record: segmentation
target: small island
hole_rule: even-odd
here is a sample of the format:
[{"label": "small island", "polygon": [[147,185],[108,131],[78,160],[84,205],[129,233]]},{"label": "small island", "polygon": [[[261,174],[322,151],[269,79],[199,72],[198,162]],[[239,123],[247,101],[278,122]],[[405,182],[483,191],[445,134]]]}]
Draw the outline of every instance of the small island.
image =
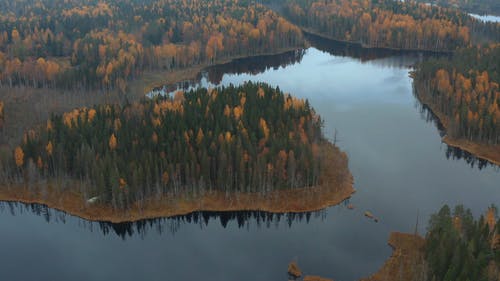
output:
[{"label": "small island", "polygon": [[445,58],[428,60],[420,64],[413,73],[415,93],[418,99],[436,115],[446,131],[443,141],[449,145],[469,152],[496,165],[500,165],[500,77],[499,73],[500,49],[500,44],[492,44],[488,46],[464,48],[456,52],[450,60]]},{"label": "small island", "polygon": [[347,155],[325,139],[322,130],[322,121],[306,100],[298,99],[266,84],[250,82],[238,87],[232,86],[210,89],[201,89],[144,99],[140,101],[123,105],[100,105],[89,108],[81,108],[59,115],[54,114],[44,125],[26,132],[22,142],[13,152],[13,157],[2,165],[7,172],[0,191],[0,200],[44,204],[90,220],[119,222],[186,214],[195,211],[221,211],[254,210],[273,212],[301,212],[318,210],[340,203],[354,193],[353,180],[347,165]]}]

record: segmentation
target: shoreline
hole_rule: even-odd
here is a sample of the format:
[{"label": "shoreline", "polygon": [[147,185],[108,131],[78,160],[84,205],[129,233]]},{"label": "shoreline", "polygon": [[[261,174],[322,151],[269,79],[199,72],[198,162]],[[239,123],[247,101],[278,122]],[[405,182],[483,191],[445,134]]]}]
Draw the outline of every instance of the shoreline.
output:
[{"label": "shoreline", "polygon": [[377,272],[366,278],[359,279],[362,281],[385,281],[408,280],[416,280],[415,277],[422,274],[422,267],[425,267],[424,254],[423,249],[425,245],[425,239],[416,234],[410,234],[398,232],[392,232],[389,237],[388,244],[393,250],[391,255]]},{"label": "shoreline", "polygon": [[[227,194],[223,191],[210,191],[194,196],[183,194],[166,194],[158,200],[149,199],[141,203],[134,202],[128,210],[115,210],[112,206],[97,203],[89,205],[79,192],[73,190],[55,191],[49,186],[45,196],[39,191],[32,192],[25,186],[12,186],[8,188],[0,188],[0,201],[25,203],[26,204],[41,204],[90,221],[99,221],[115,223],[133,222],[148,219],[178,216],[200,211],[261,211],[273,213],[290,213],[313,212],[338,204],[351,197],[355,190],[353,186],[353,178],[348,168],[348,156],[330,143],[323,146],[325,154],[329,156],[324,165],[330,169],[324,169],[322,182],[319,186],[291,189],[275,190],[265,194],[257,193],[237,193]],[[342,182],[337,182],[339,167],[341,173],[344,173]],[[340,166],[335,161],[340,160]]]},{"label": "shoreline", "polygon": [[[446,133],[447,134],[441,138],[442,142],[452,147],[461,149],[473,155],[478,158],[489,162],[495,165],[500,166],[500,145],[491,145],[483,144],[463,139],[460,139],[452,137]],[[430,111],[434,114],[439,122],[443,126],[445,133],[448,129],[448,118],[436,109],[428,100],[423,98],[417,92],[416,96],[421,104],[427,106]]]},{"label": "shoreline", "polygon": [[[426,241],[424,238],[417,234],[413,234],[398,232],[391,232],[388,241],[388,245],[393,249],[390,257],[386,259],[384,263],[379,267],[378,271],[368,277],[360,278],[359,281],[389,281],[412,280],[424,280],[424,276],[427,265],[425,259],[424,249]],[[288,271],[289,275],[296,276],[291,273],[297,272],[301,274],[298,275],[299,278],[302,273],[295,262],[290,263]],[[318,276],[310,276],[312,279],[306,279],[307,276],[302,279],[295,279],[305,281],[311,280],[318,281],[322,281],[333,280]],[[291,269],[297,268],[297,271],[291,271]],[[293,263],[296,267],[291,267]]]},{"label": "shoreline", "polygon": [[[0,135],[0,147],[7,144],[9,147],[19,142],[23,132],[30,128],[44,123],[50,114],[54,112],[64,113],[78,107],[89,107],[96,104],[117,103],[123,102],[125,98],[131,101],[138,100],[145,97],[147,93],[156,87],[196,79],[200,72],[208,67],[221,65],[235,60],[256,57],[277,55],[309,47],[304,39],[303,45],[279,49],[274,51],[251,55],[237,55],[218,60],[212,64],[206,63],[168,70],[153,70],[149,71],[145,70],[137,79],[127,81],[127,89],[126,94],[122,95],[116,89],[108,90],[89,89],[71,90],[56,88],[7,87],[6,85],[0,86],[0,95],[5,105],[6,115],[4,123],[4,131],[9,133],[4,136],[4,143]],[[31,118],[32,115],[21,114],[25,112],[36,112],[35,116],[43,116],[40,118]],[[70,92],[77,94],[68,98],[66,94]],[[12,124],[9,120],[17,120],[16,124]],[[40,107],[35,107],[36,104],[44,104]],[[64,102],[59,101],[64,98]]]},{"label": "shoreline", "polygon": [[213,63],[208,63],[204,62],[196,65],[191,65],[186,67],[168,70],[160,70],[144,71],[139,79],[129,81],[130,92],[140,97],[145,95],[153,89],[159,87],[196,79],[200,72],[209,67],[226,64],[241,59],[251,58],[265,56],[270,56],[282,54],[293,51],[309,47],[306,42],[302,46],[298,46],[278,49],[273,51],[250,55],[238,55],[232,56],[218,60]]},{"label": "shoreline", "polygon": [[355,45],[367,50],[384,50],[398,52],[422,52],[432,54],[448,54],[446,55],[452,54],[455,50],[431,50],[427,49],[409,48],[380,47],[371,46],[358,41],[352,41],[337,39],[328,35],[322,34],[307,28],[300,27],[303,33],[323,38],[324,39],[330,40],[343,43]]}]

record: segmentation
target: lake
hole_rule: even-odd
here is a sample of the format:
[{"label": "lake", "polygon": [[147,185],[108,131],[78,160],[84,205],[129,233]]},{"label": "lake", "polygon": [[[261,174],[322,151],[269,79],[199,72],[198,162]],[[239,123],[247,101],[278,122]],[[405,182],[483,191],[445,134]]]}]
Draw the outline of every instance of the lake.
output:
[{"label": "lake", "polygon": [[[0,272],[10,280],[252,280],[287,281],[287,264],[295,258],[304,272],[347,281],[365,277],[376,271],[391,254],[387,241],[391,231],[414,232],[418,220],[418,232],[423,234],[430,214],[437,211],[444,204],[464,203],[477,216],[500,197],[500,170],[457,149],[451,149],[441,142],[439,127],[432,115],[419,104],[412,93],[411,65],[433,54],[370,50],[322,40],[311,40],[313,47],[280,55],[238,60],[228,64],[208,68],[199,76],[200,80],[167,87],[167,91],[182,87],[240,84],[248,80],[266,82],[294,95],[308,100],[325,121],[325,135],[333,140],[336,133],[337,146],[348,153],[357,191],[348,202],[355,206],[355,210],[348,210],[345,203],[316,213],[273,215],[259,212],[199,213],[167,219],[148,220],[135,223],[115,224],[90,222],[36,205],[0,203]],[[364,217],[364,211],[370,211],[379,218],[378,224]]]}]

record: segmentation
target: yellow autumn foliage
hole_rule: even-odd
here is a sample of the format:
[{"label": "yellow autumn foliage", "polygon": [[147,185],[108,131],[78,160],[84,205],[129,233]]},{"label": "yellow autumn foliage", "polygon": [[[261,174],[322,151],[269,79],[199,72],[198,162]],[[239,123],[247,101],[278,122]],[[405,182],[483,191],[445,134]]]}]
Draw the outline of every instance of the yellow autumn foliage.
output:
[{"label": "yellow autumn foliage", "polygon": [[46,151],[49,156],[51,156],[53,152],[53,146],[51,141],[50,140],[46,146]]},{"label": "yellow autumn foliage", "polygon": [[125,188],[123,187],[127,186],[127,183],[125,179],[121,178],[119,180],[119,187],[121,188]]},{"label": "yellow autumn foliage", "polygon": [[162,180],[163,184],[167,184],[169,180],[169,175],[167,171],[164,171],[162,175]]},{"label": "yellow autumn foliage", "polygon": [[96,110],[94,109],[90,109],[87,114],[88,120],[88,122],[92,122],[95,117],[96,113]]},{"label": "yellow autumn foliage", "polygon": [[40,169],[44,168],[43,167],[43,162],[40,156],[39,156],[37,160],[37,167]]},{"label": "yellow autumn foliage", "polygon": [[110,137],[109,142],[109,147],[111,150],[115,150],[117,146],[117,140],[114,134],[113,133]]},{"label": "yellow autumn foliage", "polygon": [[200,145],[202,143],[204,136],[203,130],[200,128],[198,131],[196,140],[198,145]]},{"label": "yellow autumn foliage", "polygon": [[16,147],[14,153],[14,157],[16,165],[16,166],[21,167],[24,163],[24,153],[21,147],[17,146],[19,147]]}]

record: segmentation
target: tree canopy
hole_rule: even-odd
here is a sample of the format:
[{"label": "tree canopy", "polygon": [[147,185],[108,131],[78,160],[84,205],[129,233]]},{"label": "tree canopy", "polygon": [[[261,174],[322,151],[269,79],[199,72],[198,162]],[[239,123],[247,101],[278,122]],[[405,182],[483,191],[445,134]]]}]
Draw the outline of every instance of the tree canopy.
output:
[{"label": "tree canopy", "polygon": [[0,2],[0,82],[11,87],[17,85],[36,87],[95,88],[109,89],[113,88],[124,89],[126,80],[137,78],[144,70],[170,69],[217,61],[229,57],[260,54],[303,45],[302,35],[299,29],[269,9],[260,4],[251,4],[246,1],[220,0],[189,0],[185,1],[169,0],[160,1],[152,0],[139,1],[119,0],[115,1],[79,0],[16,0]]},{"label": "tree canopy", "polygon": [[379,1],[361,0],[293,0],[277,1],[269,0],[267,1],[283,5],[283,15],[293,22],[309,31],[338,40],[358,42],[367,47],[444,51],[454,50],[458,47],[465,47],[472,43],[472,39],[500,40],[500,25],[483,23],[456,9],[449,9],[408,1],[378,0]]},{"label": "tree canopy", "polygon": [[498,280],[500,269],[500,221],[497,220],[497,207],[491,206],[485,216],[475,219],[472,214],[470,209],[466,209],[461,205],[456,206],[453,211],[446,204],[438,213],[432,215],[429,223],[428,232],[426,239],[426,260],[430,268],[428,280],[455,280],[459,281],[476,280]]},{"label": "tree canopy", "polygon": [[228,192],[258,192],[265,193],[274,189],[304,187],[318,184],[322,158],[319,148],[325,141],[321,131],[322,121],[306,101],[295,98],[265,84],[247,83],[239,87],[231,86],[212,89],[199,89],[184,93],[179,91],[175,95],[159,96],[123,106],[107,105],[76,109],[61,115],[53,115],[41,129],[27,131],[23,142],[15,151],[15,164],[25,174],[38,174],[42,177],[69,177],[88,183],[84,192],[90,196],[99,196],[117,208],[123,208],[135,201],[169,192],[199,192],[215,189]]},{"label": "tree canopy", "polygon": [[490,144],[500,144],[500,63],[500,44],[493,44],[488,46],[481,46],[462,49],[456,52],[451,59],[444,58],[440,59],[430,59],[420,64],[417,68],[414,77],[414,84],[417,96],[423,101],[432,105],[447,120],[441,120],[448,124],[448,131],[452,136]]}]

